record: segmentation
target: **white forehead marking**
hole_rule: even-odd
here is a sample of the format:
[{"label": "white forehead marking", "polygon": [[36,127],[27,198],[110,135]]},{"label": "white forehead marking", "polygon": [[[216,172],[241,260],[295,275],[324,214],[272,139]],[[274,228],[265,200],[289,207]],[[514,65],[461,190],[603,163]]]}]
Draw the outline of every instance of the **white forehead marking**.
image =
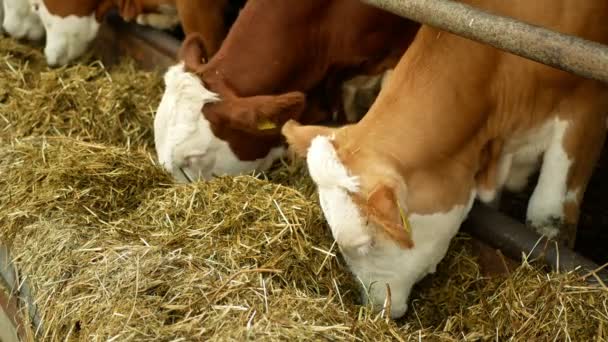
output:
[{"label": "white forehead marking", "polygon": [[50,13],[42,0],[30,0],[32,4],[38,6],[38,13],[46,30],[47,37],[44,51],[47,62],[50,65],[57,66],[64,65],[81,56],[96,36],[100,25],[95,18],[95,14],[83,17],[72,15],[61,17]]},{"label": "white forehead marking", "polygon": [[338,157],[334,147],[330,141],[334,139],[323,136],[316,136],[312,141],[307,153],[307,162],[311,177],[319,187],[328,188],[340,187],[350,192],[358,192],[359,188],[358,178],[349,176],[348,172]]},{"label": "white forehead marking", "polygon": [[[155,142],[159,161],[167,170],[172,171],[173,167],[173,155],[175,146],[183,142],[197,131],[198,117],[202,116],[201,110],[205,103],[211,103],[219,100],[217,94],[208,91],[194,74],[185,72],[183,62],[169,68],[164,76],[165,90],[157,111],[154,122]],[[203,139],[200,153],[204,153],[210,143],[210,136],[201,136],[199,139]],[[207,129],[203,126],[198,129]]]},{"label": "white forehead marking", "polygon": [[319,136],[313,139],[307,153],[307,163],[310,175],[318,187],[321,206],[334,238],[342,249],[356,249],[359,254],[367,254],[372,238],[368,231],[366,221],[361,215],[356,205],[349,196],[348,192],[355,193],[359,191],[359,185],[358,178],[349,176],[348,172],[338,157],[334,147],[331,143],[329,137]]},{"label": "white forehead marking", "polygon": [[155,117],[154,123],[155,141],[158,158],[162,166],[171,173],[178,181],[184,181],[210,178],[214,175],[234,175],[256,171],[263,171],[269,168],[273,161],[281,157],[284,153],[284,147],[273,148],[265,157],[250,161],[241,161],[232,151],[226,142],[215,137],[208,122],[202,113],[205,104],[220,101],[219,96],[205,88],[201,81],[196,75],[185,71],[183,62],[169,68],[164,78],[165,82],[165,91]]},{"label": "white forehead marking", "polygon": [[28,0],[3,0],[1,1],[3,7],[4,17],[2,23],[4,30],[13,37],[18,39],[41,40],[44,36],[44,28],[37,14],[32,12],[30,4]]}]

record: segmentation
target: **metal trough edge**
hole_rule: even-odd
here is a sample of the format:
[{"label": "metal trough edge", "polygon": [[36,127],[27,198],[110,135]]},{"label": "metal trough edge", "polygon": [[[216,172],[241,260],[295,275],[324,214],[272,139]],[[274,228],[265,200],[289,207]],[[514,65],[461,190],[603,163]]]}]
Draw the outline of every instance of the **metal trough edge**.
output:
[{"label": "metal trough edge", "polygon": [[115,64],[119,60],[120,56],[128,56],[135,60],[143,69],[150,70],[164,70],[170,66],[176,64],[178,52],[181,45],[181,41],[175,38],[168,33],[160,30],[123,21],[118,15],[111,13],[105,20],[93,45],[93,52],[107,65]]},{"label": "metal trough edge", "polygon": [[[16,304],[18,312],[24,309],[33,325],[34,335],[38,335],[41,330],[42,325],[36,304],[34,302],[33,296],[27,281],[26,278],[21,279],[18,272],[18,269],[11,258],[8,246],[0,242],[0,280],[6,287],[11,297],[15,296],[18,300]],[[23,325],[25,323],[17,314],[12,317],[18,327],[24,328]],[[24,333],[22,329],[20,329],[20,333]],[[24,338],[27,336],[22,336],[20,337]]]},{"label": "metal trough edge", "polygon": [[[608,270],[599,270],[599,265],[565,246],[542,236],[518,221],[482,203],[476,203],[462,227],[463,231],[469,232],[475,237],[495,248],[499,249],[509,257],[518,260],[522,258],[522,253],[525,253],[528,260],[539,259],[556,271],[561,272],[575,271],[582,275],[586,275],[597,270],[596,275],[604,283],[608,282]],[[596,283],[598,278],[592,277],[586,279],[591,283]]]}]

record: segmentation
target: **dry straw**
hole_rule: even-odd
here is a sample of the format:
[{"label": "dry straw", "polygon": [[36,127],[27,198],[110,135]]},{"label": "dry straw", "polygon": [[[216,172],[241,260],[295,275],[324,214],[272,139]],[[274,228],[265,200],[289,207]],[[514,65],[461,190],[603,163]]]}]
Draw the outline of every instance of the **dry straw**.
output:
[{"label": "dry straw", "polygon": [[525,262],[509,275],[490,279],[482,276],[468,237],[458,236],[435,276],[429,277],[416,287],[407,317],[394,323],[356,304],[358,296],[356,283],[347,272],[322,218],[310,181],[301,165],[279,165],[267,176],[225,177],[189,185],[176,185],[155,163],[151,133],[152,113],[159,99],[161,81],[158,75],[136,71],[129,62],[107,71],[98,63],[48,70],[41,61],[40,53],[5,39],[0,41],[1,52],[0,67],[0,113],[3,126],[0,150],[0,240],[10,245],[16,263],[32,288],[42,319],[41,340],[175,341],[180,340],[343,340],[484,341],[605,340],[608,317],[606,289],[588,286],[573,274],[548,274]]}]

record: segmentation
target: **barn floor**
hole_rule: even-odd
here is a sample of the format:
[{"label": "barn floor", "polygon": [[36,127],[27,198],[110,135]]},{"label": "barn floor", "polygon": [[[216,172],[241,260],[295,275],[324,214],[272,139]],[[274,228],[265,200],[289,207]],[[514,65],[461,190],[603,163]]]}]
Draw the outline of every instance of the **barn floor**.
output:
[{"label": "barn floor", "polygon": [[154,164],[152,119],[162,91],[161,75],[142,71],[126,60],[108,69],[90,57],[73,66],[53,70],[46,68],[40,51],[5,38],[0,40],[0,241],[9,244],[17,266],[32,288],[41,319],[43,340],[242,340],[248,338],[267,340],[305,339],[348,340],[535,340],[573,339],[589,341],[606,339],[608,326],[607,289],[589,286],[575,274],[546,273],[532,261],[510,268],[509,274],[488,275],[474,240],[461,233],[436,273],[416,286],[407,316],[393,323],[357,304],[357,286],[341,260],[323,220],[312,186],[301,165],[278,165],[268,175],[219,178],[213,181],[179,186]]}]

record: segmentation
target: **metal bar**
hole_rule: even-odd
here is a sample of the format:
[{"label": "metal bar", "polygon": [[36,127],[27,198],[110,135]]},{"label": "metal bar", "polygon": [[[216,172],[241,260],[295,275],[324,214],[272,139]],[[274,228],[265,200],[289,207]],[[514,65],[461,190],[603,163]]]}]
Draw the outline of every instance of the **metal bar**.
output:
[{"label": "metal bar", "polygon": [[17,269],[10,256],[9,249],[5,244],[0,242],[0,280],[6,285],[7,289],[11,291],[11,294],[16,294],[25,308],[33,325],[35,335],[40,333],[42,326],[41,318],[40,318],[37,307],[34,301],[33,296],[27,281],[24,279],[20,279]]},{"label": "metal bar", "polygon": [[400,16],[450,32],[547,65],[585,77],[608,83],[608,46],[573,36],[560,33],[538,26],[525,23],[508,17],[496,15],[477,9],[469,5],[451,0],[360,0],[365,3],[385,10]]},{"label": "metal bar", "polygon": [[[575,270],[582,275],[598,269],[598,265],[592,261],[580,255],[563,245],[549,240],[530,229],[521,223],[481,203],[476,203],[467,220],[463,225],[464,230],[495,248],[502,250],[507,256],[516,259],[522,258],[522,252],[527,254],[529,259],[541,259],[554,270],[564,272]],[[602,270],[596,273],[603,282],[608,282],[608,271]],[[595,278],[589,277],[587,281],[596,282]]]}]

